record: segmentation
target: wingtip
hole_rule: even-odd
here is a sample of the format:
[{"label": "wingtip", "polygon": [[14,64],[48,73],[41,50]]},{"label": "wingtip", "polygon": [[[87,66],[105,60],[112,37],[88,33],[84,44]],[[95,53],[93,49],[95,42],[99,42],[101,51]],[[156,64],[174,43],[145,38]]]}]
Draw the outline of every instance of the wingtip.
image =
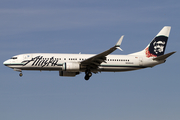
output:
[{"label": "wingtip", "polygon": [[118,41],[115,46],[117,47],[121,47],[120,46],[124,37],[124,35],[122,35]]}]

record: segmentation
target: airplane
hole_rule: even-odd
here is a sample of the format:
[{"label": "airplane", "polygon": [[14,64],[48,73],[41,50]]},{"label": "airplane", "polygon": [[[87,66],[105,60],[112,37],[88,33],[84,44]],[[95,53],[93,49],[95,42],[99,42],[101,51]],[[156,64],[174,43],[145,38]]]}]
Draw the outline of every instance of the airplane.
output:
[{"label": "airplane", "polygon": [[121,44],[124,36],[121,36],[117,43],[114,46],[107,50],[99,54],[61,54],[41,53],[36,53],[22,54],[14,56],[10,59],[6,60],[3,64],[8,67],[14,69],[12,70],[20,72],[19,76],[22,76],[22,70],[37,70],[41,71],[45,70],[52,71],[59,71],[59,76],[61,76],[74,77],[84,71],[85,75],[84,79],[87,80],[92,76],[92,73],[97,74],[95,73],[102,72],[117,72],[128,71],[137,70],[150,67],[153,67],[159,64],[161,64],[165,62],[167,58],[176,52],[172,52],[165,54],[164,54],[169,35],[170,34],[171,26],[164,26],[161,30],[149,44],[141,51],[133,53],[126,55],[108,55],[110,54],[117,49],[123,50],[120,47]]}]

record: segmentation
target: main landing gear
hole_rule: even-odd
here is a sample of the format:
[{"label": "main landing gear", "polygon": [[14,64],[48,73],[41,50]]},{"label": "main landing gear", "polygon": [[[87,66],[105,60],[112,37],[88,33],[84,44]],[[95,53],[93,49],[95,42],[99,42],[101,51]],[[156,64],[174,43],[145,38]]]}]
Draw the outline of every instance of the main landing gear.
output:
[{"label": "main landing gear", "polygon": [[85,77],[84,78],[85,80],[89,80],[89,79],[92,75],[93,74],[89,71],[91,70],[86,70],[85,73]]}]

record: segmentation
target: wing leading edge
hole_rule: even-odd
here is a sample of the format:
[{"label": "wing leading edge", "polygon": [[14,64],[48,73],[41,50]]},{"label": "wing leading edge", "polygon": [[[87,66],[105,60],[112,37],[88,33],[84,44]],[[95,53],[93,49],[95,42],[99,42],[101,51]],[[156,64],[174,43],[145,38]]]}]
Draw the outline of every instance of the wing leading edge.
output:
[{"label": "wing leading edge", "polygon": [[105,59],[106,61],[106,56],[110,54],[117,49],[123,50],[120,48],[120,46],[121,44],[124,36],[125,35],[121,36],[119,40],[118,41],[115,46],[111,47],[110,49],[103,52],[87,59],[81,62],[81,65],[86,66],[90,69],[96,69],[102,62],[106,62]]}]

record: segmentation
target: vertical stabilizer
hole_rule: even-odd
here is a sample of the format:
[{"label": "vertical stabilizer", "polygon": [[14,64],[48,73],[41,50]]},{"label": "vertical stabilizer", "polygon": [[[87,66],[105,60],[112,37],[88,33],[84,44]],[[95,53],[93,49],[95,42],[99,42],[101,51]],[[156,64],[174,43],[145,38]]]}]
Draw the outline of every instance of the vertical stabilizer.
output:
[{"label": "vertical stabilizer", "polygon": [[171,27],[169,26],[165,26],[156,36],[145,49],[145,50],[146,57],[155,57],[159,56],[164,55],[165,50],[168,39],[170,33]]},{"label": "vertical stabilizer", "polygon": [[167,43],[171,28],[170,26],[164,26],[162,29],[155,37],[148,45],[145,49],[139,52],[131,54],[132,55],[141,55],[145,56],[144,55],[148,58],[153,57],[157,57],[163,55],[164,55],[165,50]]}]

